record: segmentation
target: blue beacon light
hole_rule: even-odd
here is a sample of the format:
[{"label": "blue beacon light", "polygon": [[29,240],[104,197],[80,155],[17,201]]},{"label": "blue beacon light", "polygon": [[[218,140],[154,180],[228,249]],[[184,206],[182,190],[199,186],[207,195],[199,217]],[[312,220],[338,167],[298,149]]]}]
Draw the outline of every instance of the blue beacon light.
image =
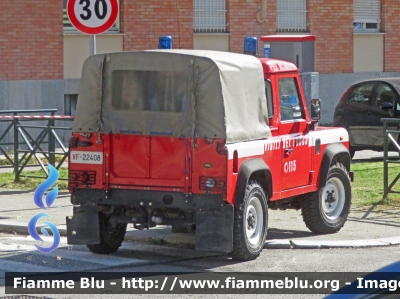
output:
[{"label": "blue beacon light", "polygon": [[255,37],[245,37],[244,42],[244,54],[246,54],[256,56],[258,55],[258,45],[257,38]]},{"label": "blue beacon light", "polygon": [[170,36],[160,36],[159,39],[158,49],[172,49],[172,37]]}]

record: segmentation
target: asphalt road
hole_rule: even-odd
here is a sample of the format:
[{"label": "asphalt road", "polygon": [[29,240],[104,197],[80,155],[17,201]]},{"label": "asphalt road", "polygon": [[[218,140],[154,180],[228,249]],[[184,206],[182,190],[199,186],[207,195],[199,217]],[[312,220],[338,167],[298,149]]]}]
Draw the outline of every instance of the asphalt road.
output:
[{"label": "asphalt road", "polygon": [[[246,262],[234,262],[227,256],[195,252],[194,250],[151,244],[141,244],[134,242],[125,242],[118,252],[110,256],[94,255],[88,252],[84,246],[68,246],[64,237],[60,247],[50,255],[43,254],[35,249],[33,240],[29,237],[6,234],[0,234],[0,268],[4,271],[91,271],[114,272],[123,271],[136,273],[141,272],[201,272],[205,271],[216,272],[370,272],[389,264],[400,260],[400,246],[383,247],[312,250],[265,249],[257,260]],[[276,295],[228,295],[231,298],[321,298],[325,295]],[[49,295],[48,298],[88,298],[84,295]],[[95,298],[133,298],[133,295],[96,295]],[[134,298],[171,298],[171,295],[135,295]],[[223,295],[193,295],[189,298],[227,298]],[[0,295],[4,295],[4,288],[0,287]]]},{"label": "asphalt road", "polygon": [[[394,262],[400,261],[400,245],[380,247],[351,248],[307,249],[264,249],[259,258],[253,261],[245,262],[233,262],[229,256],[216,254],[197,252],[191,249],[175,247],[165,245],[137,242],[130,240],[125,241],[117,253],[105,256],[92,254],[83,246],[70,246],[66,243],[66,239],[62,236],[60,247],[50,254],[45,255],[39,252],[34,245],[38,243],[29,236],[14,234],[0,233],[0,296],[5,295],[3,276],[5,271],[31,271],[35,272],[48,271],[77,271],[116,272],[120,271],[139,272],[250,272],[371,272]],[[291,211],[284,211],[289,212],[286,223],[279,223],[277,214],[271,216],[271,233],[277,236],[300,231],[306,238],[309,234],[304,229],[299,212]],[[389,213],[391,218],[387,214],[377,211],[370,222],[374,222],[374,228],[369,232],[374,238],[380,235],[380,231],[387,233],[391,230],[395,233],[398,214]],[[366,220],[371,214],[367,211],[356,211],[350,220],[355,228],[350,230],[344,227],[343,232],[355,238],[362,228],[363,224],[358,218]],[[322,298],[324,294],[312,295],[238,295],[230,294],[228,298]],[[168,298],[174,297],[178,295],[114,295],[107,294],[91,296],[97,298]],[[368,151],[356,152],[354,162],[381,159],[382,153]],[[88,298],[88,295],[71,294],[47,295],[47,298],[63,298],[67,299]],[[226,294],[220,295],[188,295],[187,298],[227,298]],[[10,212],[14,219],[19,217],[18,209]],[[27,219],[31,217],[30,213],[38,212],[29,210],[26,215]],[[3,209],[10,210],[6,205],[3,201]],[[279,230],[283,225],[287,230]],[[317,238],[325,238],[325,235]]]}]

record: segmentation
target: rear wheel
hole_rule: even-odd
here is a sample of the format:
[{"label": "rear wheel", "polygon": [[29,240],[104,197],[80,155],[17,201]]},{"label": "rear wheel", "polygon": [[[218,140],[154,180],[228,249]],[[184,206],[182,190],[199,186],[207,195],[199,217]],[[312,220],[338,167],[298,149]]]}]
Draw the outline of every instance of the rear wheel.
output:
[{"label": "rear wheel", "polygon": [[313,232],[323,234],[335,233],[341,229],[346,221],[350,211],[351,199],[351,185],[349,176],[347,171],[343,165],[338,163],[329,168],[326,184],[319,191],[311,193],[308,199],[303,203],[302,210],[303,219],[307,227]]},{"label": "rear wheel", "polygon": [[110,215],[106,215],[102,213],[99,213],[100,237],[100,243],[93,245],[87,245],[87,247],[91,252],[101,254],[108,254],[116,252],[123,242],[126,231],[127,224],[118,223],[115,227],[111,224],[110,219]]},{"label": "rear wheel", "polygon": [[251,260],[257,258],[260,254],[263,248],[267,234],[268,221],[267,204],[267,200],[263,189],[257,181],[251,181],[247,186],[244,198],[235,205],[234,224],[234,230],[233,251],[232,255],[234,260]]}]

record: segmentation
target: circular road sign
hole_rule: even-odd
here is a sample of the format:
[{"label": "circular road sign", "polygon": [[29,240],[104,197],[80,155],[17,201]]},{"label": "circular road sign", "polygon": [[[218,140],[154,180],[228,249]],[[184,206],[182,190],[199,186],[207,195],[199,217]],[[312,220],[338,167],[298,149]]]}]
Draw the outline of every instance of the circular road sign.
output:
[{"label": "circular road sign", "polygon": [[78,30],[84,33],[94,35],[103,33],[112,27],[116,21],[118,14],[118,0],[68,0],[67,7],[67,13],[72,25]]}]

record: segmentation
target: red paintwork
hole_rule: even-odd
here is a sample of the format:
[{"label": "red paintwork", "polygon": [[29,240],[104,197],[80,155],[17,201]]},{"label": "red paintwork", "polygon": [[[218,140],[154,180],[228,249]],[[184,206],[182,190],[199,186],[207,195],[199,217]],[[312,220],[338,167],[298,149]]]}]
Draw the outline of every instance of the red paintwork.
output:
[{"label": "red paintwork", "polygon": [[265,58],[261,58],[259,59],[261,62],[263,67],[264,73],[267,77],[271,75],[283,72],[287,73],[288,72],[294,72],[294,74],[297,74],[299,70],[298,69],[293,63],[285,61],[273,59]]},{"label": "red paintwork", "polygon": [[[83,171],[96,171],[96,183],[90,187],[99,189],[103,189],[105,187],[104,182],[104,169],[103,165],[99,164],[91,164],[89,168],[87,164],[71,163],[71,159],[70,156],[68,160],[69,162],[69,170]],[[71,151],[76,151],[99,152],[103,152],[104,149],[103,144],[97,144],[98,138],[98,133],[88,133],[88,139],[85,138],[78,133],[74,133],[73,136],[78,138],[82,141],[89,141],[92,145],[89,147],[81,147],[70,149],[69,155]],[[80,189],[85,186],[79,185]]]},{"label": "red paintwork", "polygon": [[[194,144],[198,145],[193,149],[192,166],[192,193],[204,193],[204,190],[199,190],[199,180],[200,176],[212,177],[214,178],[225,177],[226,179],[227,173],[227,157],[218,153],[217,150],[217,144],[220,143],[225,144],[224,140],[218,139],[206,141],[205,139],[196,139]],[[212,167],[205,167],[206,163],[210,163]]]},{"label": "red paintwork", "polygon": [[[69,170],[96,170],[96,184],[90,187],[99,189],[117,188],[157,190],[170,190],[197,193],[205,193],[199,189],[199,176],[226,178],[226,156],[218,153],[216,148],[218,143],[224,144],[224,140],[211,140],[197,139],[193,142],[195,146],[192,151],[191,139],[155,136],[145,136],[121,134],[101,134],[101,145],[94,144],[98,139],[97,134],[90,139],[91,147],[79,147],[70,150],[77,151],[86,151],[91,152],[104,150],[104,165],[69,163]],[[84,138],[75,132],[74,136],[83,142]]]}]

